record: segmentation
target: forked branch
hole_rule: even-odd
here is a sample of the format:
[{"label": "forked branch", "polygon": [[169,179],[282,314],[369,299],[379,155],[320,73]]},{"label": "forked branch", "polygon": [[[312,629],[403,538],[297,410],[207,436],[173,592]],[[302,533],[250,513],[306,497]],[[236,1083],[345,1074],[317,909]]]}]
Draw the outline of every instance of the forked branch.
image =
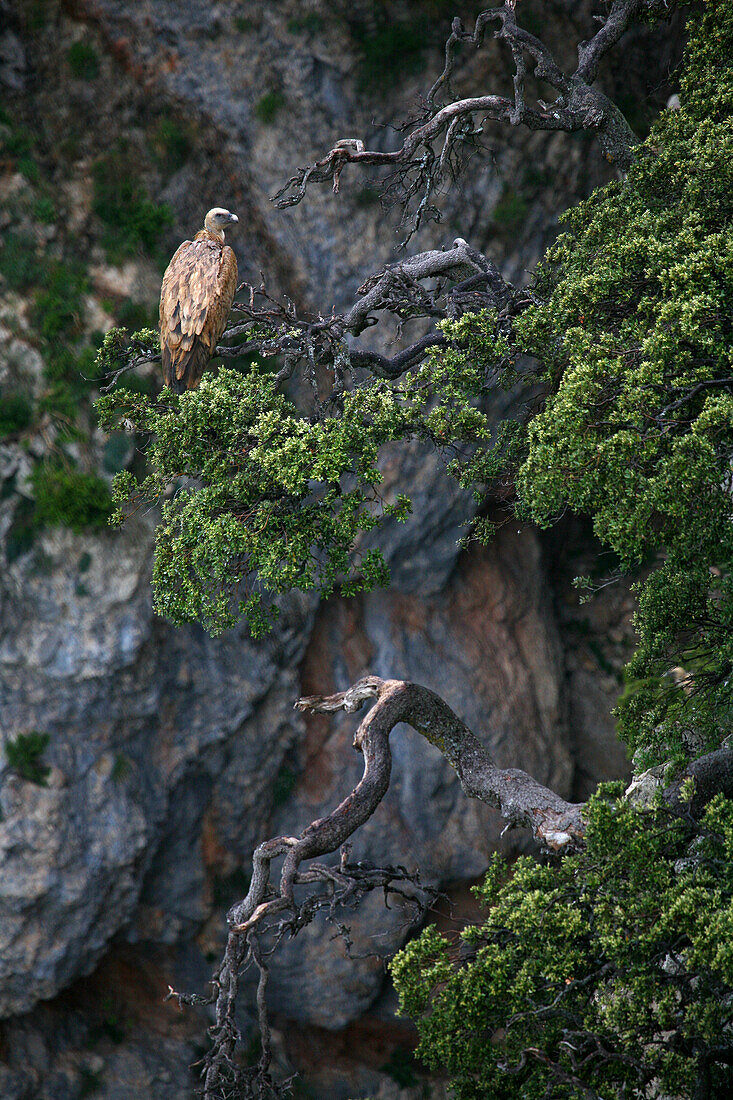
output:
[{"label": "forked branch", "polygon": [[[501,122],[536,130],[573,132],[590,131],[596,135],[604,156],[623,172],[628,169],[638,140],[618,107],[593,85],[603,56],[618,42],[630,25],[652,10],[671,10],[674,0],[615,0],[601,27],[591,39],[578,45],[578,66],[571,74],[562,71],[548,47],[536,36],[518,26],[514,0],[479,13],[472,32],[467,32],[459,18],[454,19],[445,47],[445,67],[427,95],[424,113],[404,129],[407,134],[400,148],[388,151],[367,148],[360,138],[339,139],[324,157],[298,170],[273,197],[276,207],[285,209],[301,202],[310,184],[331,181],[333,191],[338,193],[342,172],[347,165],[391,167],[390,190],[400,192],[405,214],[412,198],[420,196],[410,232],[415,232],[424,216],[439,216],[430,199],[442,181],[457,171],[457,153],[462,144],[475,144],[488,122]],[[513,98],[489,93],[439,103],[439,93],[450,90],[457,46],[466,43],[481,49],[488,26],[495,25],[494,37],[507,43],[514,63]],[[534,77],[548,84],[557,94],[550,104],[539,99],[529,104],[526,84],[528,61]]]},{"label": "forked branch", "polygon": [[[391,769],[390,732],[399,722],[406,722],[439,748],[456,772],[466,793],[497,807],[510,826],[528,826],[543,845],[554,850],[570,850],[583,841],[582,806],[569,803],[518,769],[499,769],[486,749],[440,697],[422,685],[367,676],[342,693],[300,699],[296,709],[313,712],[357,711],[367,700],[375,702],[355,732],[354,745],[364,758],[363,776],[355,788],[329,815],[310,824],[298,837],[282,836],[261,843],[254,853],[250,892],[228,913],[229,931],[224,957],[213,979],[216,1020],[211,1030],[213,1045],[205,1061],[204,1100],[221,1100],[226,1087],[235,1083],[241,1095],[254,1097],[283,1096],[269,1074],[270,1052],[264,993],[267,977],[262,940],[272,940],[268,955],[285,935],[295,935],[323,909],[335,920],[337,907],[354,906],[368,891],[378,888],[400,896],[410,906],[412,925],[418,922],[436,895],[421,884],[417,876],[400,867],[377,868],[349,863],[347,842],[351,835],[373,815],[389,787]],[[259,1066],[243,1070],[237,1066],[235,1055],[239,1038],[235,1010],[241,970],[253,965],[259,972],[258,1012],[263,1043]],[[342,848],[341,860],[332,865],[313,862],[303,871],[302,864]],[[271,883],[272,863],[283,858],[278,885]],[[201,1001],[170,991],[181,1003]],[[295,889],[308,884],[309,892],[301,899]]]},{"label": "forked branch", "polygon": [[[436,893],[403,867],[378,867],[349,861],[349,838],[374,814],[389,788],[391,768],[390,733],[397,724],[404,721],[439,749],[456,773],[466,794],[497,808],[509,827],[527,827],[544,849],[565,855],[584,846],[585,804],[570,803],[519,769],[498,767],[485,747],[437,694],[415,683],[367,676],[342,693],[302,698],[296,704],[297,710],[314,713],[355,712],[368,702],[373,704],[355,733],[354,747],[363,754],[363,777],[349,795],[326,817],[313,821],[299,836],[279,836],[263,842],[254,852],[251,884],[247,896],[228,912],[229,931],[224,957],[212,981],[214,991],[207,1003],[216,1005],[211,1048],[205,1059],[204,1100],[222,1100],[230,1086],[236,1086],[239,1096],[257,1098],[287,1096],[286,1086],[277,1085],[269,1073],[271,1054],[265,995],[268,958],[284,937],[295,935],[322,912],[344,933],[338,914],[345,908],[355,907],[368,892],[377,888],[402,899],[408,910],[406,925],[415,927],[435,900]],[[705,805],[717,790],[733,796],[733,749],[727,747],[691,763],[675,784],[661,792],[669,808],[686,816],[700,817]],[[243,1069],[237,1065],[236,1050],[240,1040],[235,1011],[241,973],[250,965],[258,972],[257,1003],[262,1049],[259,1065]],[[169,991],[181,1003],[202,1004],[202,997]],[[314,861],[341,848],[341,858],[332,864]],[[694,779],[695,796],[690,803],[683,784],[686,779]],[[273,882],[272,866],[282,858],[278,883]]]},{"label": "forked branch", "polygon": [[347,372],[357,369],[366,370],[376,377],[393,380],[421,362],[432,347],[445,345],[445,337],[435,328],[390,357],[356,343],[364,331],[378,324],[380,313],[396,318],[399,336],[407,322],[458,319],[463,313],[494,309],[501,324],[510,325],[511,319],[531,302],[528,291],[518,291],[504,280],[496,264],[459,237],[449,247],[418,253],[386,266],[366,279],[358,291],[359,297],[344,314],[302,313],[291,299],[276,299],[268,291],[263,280],[259,287],[242,284],[247,293],[233,308],[234,321],[224,334],[228,343],[216,349],[226,359],[249,351],[267,357],[280,356],[284,364],[275,379],[281,384],[299,368],[311,384],[318,412],[317,367],[333,373],[332,396],[338,396],[345,389]]}]

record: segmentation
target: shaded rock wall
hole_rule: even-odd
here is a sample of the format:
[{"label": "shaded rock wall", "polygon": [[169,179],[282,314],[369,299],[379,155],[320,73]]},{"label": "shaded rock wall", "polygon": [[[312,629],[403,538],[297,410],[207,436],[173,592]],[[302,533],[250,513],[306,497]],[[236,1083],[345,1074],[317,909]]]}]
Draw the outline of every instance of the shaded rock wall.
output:
[{"label": "shaded rock wall", "polygon": [[[5,767],[0,777],[0,1015],[7,1017],[0,1054],[0,1094],[8,1099],[98,1096],[184,1096],[192,1085],[187,1067],[203,1040],[207,1017],[161,1005],[167,984],[201,989],[223,938],[223,911],[245,889],[250,851],[269,831],[299,829],[339,800],[360,772],[350,745],[354,720],[300,719],[291,709],[297,695],[341,689],[365,671],[420,680],[441,693],[504,763],[521,766],[565,794],[586,794],[596,780],[618,775],[625,765],[609,714],[630,639],[628,593],[607,594],[589,613],[579,611],[569,581],[590,544],[582,527],[567,525],[550,539],[509,523],[489,549],[458,554],[467,505],[433,457],[414,450],[385,457],[387,477],[414,490],[412,523],[386,530],[383,543],[394,574],[391,589],[354,602],[288,599],[275,634],[255,645],[241,629],[214,641],[195,628],[174,631],[151,615],[149,585],[153,516],[128,525],[121,534],[45,533],[10,561],[0,577],[0,740],[36,729],[50,734],[48,787],[36,786]],[[35,22],[29,5],[1,5],[8,24],[0,39],[0,75],[12,109],[43,130],[45,163],[59,207],[58,224],[44,230],[17,204],[5,225],[22,220],[44,249],[78,248],[90,266],[87,329],[110,325],[115,302],[151,302],[157,286],[156,262],[141,257],[109,263],[89,181],[98,158],[118,141],[132,145],[155,199],[169,202],[175,216],[164,245],[171,250],[213,204],[238,210],[242,232],[233,242],[244,278],[264,270],[273,286],[321,308],[348,304],[364,276],[390,258],[396,217],[374,206],[370,178],[344,178],[341,196],[318,192],[289,214],[275,214],[267,198],[293,170],[343,136],[394,142],[391,131],[377,135],[372,115],[398,120],[438,71],[442,30],[424,50],[422,71],[377,88],[370,84],[363,43],[373,5],[280,4],[80,0],[45,4]],[[348,960],[328,926],[314,925],[273,963],[271,1001],[282,1037],[279,1056],[309,1072],[318,1097],[413,1096],[402,1074],[379,1069],[411,1039],[395,1025],[380,959]],[[458,233],[499,260],[507,277],[520,282],[556,230],[556,214],[608,177],[590,141],[495,129],[486,138],[490,147],[445,200],[445,223],[424,228],[414,247],[440,246]],[[523,839],[499,839],[495,815],[464,798],[441,756],[406,728],[393,734],[394,778],[388,797],[354,844],[360,857],[419,865],[425,878],[452,890],[479,875],[499,842],[512,852]],[[42,358],[24,299],[0,283],[0,383],[41,388]],[[674,35],[660,36],[650,61],[641,32],[622,50],[607,89],[647,108],[663,103]],[[30,498],[29,455],[45,453],[51,427],[0,447],[0,535],[9,535],[20,497]],[[385,930],[377,950],[387,955],[407,934],[401,913],[386,914],[374,898],[350,921],[356,956],[373,949],[375,927]],[[538,17],[564,60],[587,28],[587,6],[558,3]],[[163,172],[148,148],[163,111],[183,124],[188,146],[181,165]],[[506,59],[494,48],[469,60],[459,88],[507,80]],[[69,49],[82,41],[98,58],[99,74],[88,81],[69,74]],[[324,1069],[325,1031],[343,1030],[333,1043],[352,1053]],[[99,464],[105,442],[91,432],[84,461]],[[29,187],[12,169],[1,180],[5,196]],[[409,22],[419,5],[393,4],[393,19]],[[500,395],[494,413],[499,421],[517,398]]]}]

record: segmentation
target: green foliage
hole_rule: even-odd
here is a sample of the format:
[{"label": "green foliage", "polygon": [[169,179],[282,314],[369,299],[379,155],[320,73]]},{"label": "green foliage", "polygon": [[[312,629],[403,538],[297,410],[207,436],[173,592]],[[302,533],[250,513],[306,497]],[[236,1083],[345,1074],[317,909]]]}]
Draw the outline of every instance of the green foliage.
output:
[{"label": "green foliage", "polygon": [[[254,370],[245,375],[222,369],[217,377],[205,376],[200,388],[177,399],[166,390],[156,404],[122,391],[104,396],[98,404],[102,426],[112,427],[122,415],[153,436],[147,455],[155,472],[140,485],[126,472],[115,480],[115,500],[161,498],[178,482],[176,495],[162,502],[162,523],[158,530],[153,580],[156,608],[175,622],[202,620],[217,632],[246,614],[255,633],[265,629],[275,609],[270,598],[294,588],[329,593],[340,580],[353,591],[382,581],[385,572],[381,556],[368,550],[361,557],[358,570],[349,563],[348,553],[359,531],[369,530],[378,522],[372,513],[380,475],[374,467],[378,441],[363,432],[360,394],[351,399],[343,417],[312,424],[301,419],[286,398],[274,390],[273,379]],[[348,475],[357,482],[354,488],[342,488],[339,481]],[[384,508],[395,515],[405,512],[403,504]],[[181,478],[194,478],[202,487],[180,483]]]},{"label": "green foliage", "polygon": [[31,320],[35,330],[44,342],[51,369],[51,375],[62,376],[65,372],[62,353],[58,349],[60,340],[67,340],[78,335],[81,329],[82,296],[88,290],[88,280],[81,265],[56,262],[51,262],[44,268],[41,280],[41,288],[36,296],[31,314]]},{"label": "green foliage", "polygon": [[316,34],[323,30],[325,25],[325,21],[323,16],[316,12],[308,12],[301,16],[289,19],[287,25],[288,31],[293,34]]},{"label": "green foliage", "polygon": [[[274,378],[254,365],[242,374],[227,368],[205,376],[199,389],[177,397],[165,390],[156,402],[122,391],[109,393],[97,402],[101,425],[110,430],[125,420],[153,437],[146,451],[153,473],[141,483],[125,472],[115,480],[115,498],[120,507],[152,499],[162,502],[162,523],[158,529],[153,577],[156,609],[177,623],[199,619],[216,633],[246,615],[255,634],[267,629],[276,613],[275,597],[292,589],[330,594],[337,585],[346,596],[387,582],[387,569],[378,550],[354,550],[363,533],[376,529],[386,516],[404,520],[411,506],[401,494],[390,504],[381,500],[380,448],[392,441],[419,438],[443,449],[459,440],[468,445],[489,437],[488,419],[474,405],[497,377],[493,365],[456,349],[449,354],[433,356],[395,385],[373,380],[344,395],[342,409],[314,422],[298,414],[296,407],[274,388]],[[103,370],[125,353],[125,336],[119,332],[108,333],[99,353]],[[482,319],[470,318],[451,327],[458,339],[467,339]]]},{"label": "green foliage", "polygon": [[391,966],[402,1010],[414,1019],[421,1036],[417,1054],[434,1069],[449,1073],[456,1100],[541,1100],[563,1100],[584,1096],[644,1098],[657,1093],[683,1098],[729,1095],[733,1078],[725,1053],[733,985],[733,803],[717,795],[697,828],[664,810],[638,811],[623,801],[597,796],[589,803],[586,851],[544,867],[528,856],[519,859],[511,872],[497,856],[478,894],[487,909],[486,921],[462,934],[471,958],[460,964],[448,940],[432,926],[400,952]]},{"label": "green foliage", "polygon": [[499,230],[507,234],[514,235],[521,229],[527,215],[528,205],[525,199],[512,188],[506,188],[501,198],[494,208],[492,215],[492,221]]},{"label": "green foliage", "polygon": [[38,527],[66,527],[77,533],[87,530],[99,530],[107,527],[112,508],[111,496],[107,483],[96,475],[57,465],[47,463],[36,467],[32,476],[35,498],[34,524]]},{"label": "green foliage", "polygon": [[23,290],[37,283],[41,279],[43,268],[41,262],[37,255],[35,241],[29,236],[7,231],[0,240],[0,272],[10,289],[18,291]]},{"label": "green foliage", "polygon": [[55,261],[48,261],[42,272],[30,312],[30,318],[39,341],[44,361],[44,371],[48,384],[39,402],[40,408],[62,418],[68,427],[76,421],[82,407],[82,399],[89,389],[88,379],[93,365],[94,353],[83,345],[83,295],[88,291],[88,281],[84,267],[79,263]]},{"label": "green foliage", "polygon": [[123,753],[118,753],[115,757],[112,769],[110,774],[112,781],[116,784],[121,784],[132,774],[132,764],[128,756]]},{"label": "green foliage", "polygon": [[98,54],[91,44],[83,40],[72,43],[67,52],[67,60],[72,74],[75,78],[89,81],[94,79],[98,76],[100,67]]},{"label": "green foliage", "polygon": [[32,402],[22,393],[9,393],[0,396],[0,440],[19,434],[31,423],[33,411]]},{"label": "green foliage", "polygon": [[[731,366],[733,270],[733,11],[712,2],[689,50],[691,65],[681,87],[682,110],[663,112],[624,181],[597,192],[566,217],[567,230],[547,255],[535,285],[543,304],[528,310],[516,326],[519,348],[535,356],[552,391],[543,412],[531,421],[515,482],[527,516],[546,527],[567,507],[591,515],[597,536],[615,551],[626,570],[660,562],[638,589],[640,646],[629,668],[630,687],[619,710],[623,736],[646,764],[716,746],[730,721],[733,681],[733,510],[731,506],[731,461],[733,457],[733,371]],[[673,666],[682,666],[692,677],[685,686],[666,675]]]},{"label": "green foliage", "polygon": [[256,103],[254,109],[255,116],[262,122],[269,125],[274,121],[278,114],[285,106],[287,101],[282,91],[276,89],[264,94]]},{"label": "green foliage", "polygon": [[33,544],[37,530],[34,521],[35,510],[33,502],[22,496],[15,507],[11,524],[5,538],[5,549],[6,559],[9,565],[20,558],[30,550]]},{"label": "green foliage", "polygon": [[40,176],[40,170],[35,158],[37,141],[37,133],[5,112],[0,117],[0,151],[14,162],[15,169],[19,172],[31,183],[37,182]]},{"label": "green foliage", "polygon": [[[50,384],[39,402],[42,409],[61,413],[73,421],[79,413],[79,397],[89,387],[82,376],[88,373],[93,361],[89,359],[89,349],[83,348],[83,296],[88,290],[88,281],[84,267],[79,263],[39,258],[34,239],[9,232],[0,243],[0,272],[12,290],[33,291],[29,318],[43,357],[46,377]],[[50,217],[52,208],[45,206],[37,213]]]},{"label": "green foliage", "polygon": [[36,220],[49,224],[53,224],[57,218],[57,211],[52,199],[47,196],[41,196],[35,202],[33,208],[33,215]]},{"label": "green foliage", "polygon": [[40,171],[37,161],[31,157],[21,157],[17,163],[17,170],[31,183],[37,183],[40,178]]},{"label": "green foliage", "polygon": [[15,123],[9,116],[5,116],[2,120],[4,131],[2,135],[0,148],[11,157],[16,158],[28,157],[33,153],[36,143],[36,136],[29,128],[22,124]]},{"label": "green foliage", "polygon": [[[129,334],[126,328],[111,328],[104,336],[96,354],[95,369],[99,378],[107,378],[123,368],[133,359],[147,352],[158,355],[160,351],[160,339],[158,331],[151,328],[143,328]],[[131,374],[125,374],[124,383],[128,389],[134,389],[140,392],[147,392],[148,386],[141,380],[136,380]]]},{"label": "green foliage", "polygon": [[401,20],[388,13],[378,14],[375,23],[354,22],[351,28],[360,52],[358,77],[361,88],[372,92],[392,86],[405,76],[419,71],[424,65],[424,50],[426,45],[421,20]]},{"label": "green foliage", "polygon": [[8,740],[5,744],[5,752],[8,764],[19,776],[27,781],[40,786],[45,786],[51,768],[41,762],[41,758],[49,743],[50,739],[49,735],[34,730],[26,734],[19,734],[16,738]]},{"label": "green foliage", "polygon": [[166,178],[180,170],[190,157],[193,140],[193,135],[189,124],[169,115],[160,118],[156,124],[150,137],[150,146],[153,157]]},{"label": "green foliage", "polygon": [[172,213],[169,206],[152,202],[141,179],[134,152],[127,147],[119,146],[98,159],[93,169],[94,195],[93,210],[107,226],[103,243],[111,259],[120,259],[142,249],[149,253],[153,251],[162,232],[172,224]]},{"label": "green foliage", "polygon": [[[392,87],[406,76],[421,71],[424,66],[426,51],[443,42],[450,32],[451,19],[456,15],[455,4],[450,0],[423,0],[408,6],[405,14],[396,14],[394,5],[387,0],[376,0],[363,14],[350,9],[346,15],[346,20],[360,55],[357,73],[358,82],[362,90],[375,94]],[[466,17],[477,5],[469,4],[461,13]]]}]

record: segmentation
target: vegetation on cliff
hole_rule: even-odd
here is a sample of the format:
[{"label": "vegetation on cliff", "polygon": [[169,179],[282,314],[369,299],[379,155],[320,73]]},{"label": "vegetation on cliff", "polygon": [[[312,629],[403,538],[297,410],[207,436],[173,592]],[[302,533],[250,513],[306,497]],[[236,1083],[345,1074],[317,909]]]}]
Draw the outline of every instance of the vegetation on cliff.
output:
[{"label": "vegetation on cliff", "polygon": [[[126,418],[150,436],[151,474],[139,481],[127,472],[117,480],[118,503],[166,496],[154,569],[157,606],[175,621],[198,619],[217,631],[245,614],[256,631],[265,630],[279,593],[293,588],[354,591],[386,580],[378,552],[360,550],[362,533],[410,509],[405,495],[381,500],[379,454],[385,444],[420,439],[446,454],[452,474],[481,500],[500,478],[517,489],[513,508],[545,527],[567,508],[590,517],[597,535],[615,554],[619,572],[638,574],[638,645],[618,717],[638,768],[658,765],[645,806],[616,789],[603,791],[582,808],[565,803],[520,772],[500,773],[451,712],[413,686],[367,678],[349,694],[301,701],[303,709],[352,710],[374,695],[379,701],[356,735],[365,757],[365,780],[329,818],[314,823],[298,841],[280,837],[259,847],[251,893],[230,915],[230,942],[217,978],[218,1025],[206,1071],[207,1097],[234,1068],[234,1004],[240,965],[261,963],[255,932],[268,913],[288,911],[307,923],[293,894],[301,860],[332,851],[375,809],[389,780],[388,734],[394,721],[407,720],[445,753],[469,793],[498,805],[511,825],[528,825],[555,855],[546,865],[523,859],[511,873],[495,862],[480,892],[487,920],[467,933],[461,959],[433,928],[406,947],[393,966],[402,1006],[419,1024],[422,1057],[450,1074],[457,1097],[714,1096],[732,1084],[733,769],[729,745],[733,664],[733,377],[731,360],[733,281],[733,13],[727,3],[713,1],[693,10],[679,109],[664,112],[642,144],[635,144],[610,106],[589,126],[628,172],[572,211],[528,291],[516,291],[460,239],[438,330],[405,361],[356,350],[345,340],[362,332],[370,309],[340,318],[301,319],[293,312],[243,306],[237,318],[247,346],[286,358],[277,375],[259,367],[207,376],[198,392],[154,400],[117,390],[99,403],[108,427]],[[397,153],[368,153],[351,142],[291,179],[289,203],[299,202],[311,183],[338,178],[347,162],[390,164],[429,190],[451,155],[459,108],[437,105]],[[445,253],[423,253],[398,270],[373,277],[362,290],[374,309],[436,317],[439,292],[421,290],[418,280],[445,271]],[[511,4],[492,12],[520,58],[525,51],[559,90],[557,119],[582,82],[594,83],[593,42],[583,44],[575,82],[554,70],[543,44],[519,30]],[[543,402],[494,436],[481,402],[491,387],[521,382],[542,387]],[[315,398],[305,411],[278,391],[300,361]],[[520,61],[513,104],[482,104],[502,118],[543,127],[524,107]],[[612,16],[660,15],[665,5],[616,2]],[[268,893],[270,859],[288,852],[280,894]],[[439,162],[406,159],[438,135],[446,142]],[[314,364],[330,369],[335,383],[324,400]],[[491,524],[478,520],[473,535],[490,539]],[[268,1080],[266,1040],[258,1080]]]}]

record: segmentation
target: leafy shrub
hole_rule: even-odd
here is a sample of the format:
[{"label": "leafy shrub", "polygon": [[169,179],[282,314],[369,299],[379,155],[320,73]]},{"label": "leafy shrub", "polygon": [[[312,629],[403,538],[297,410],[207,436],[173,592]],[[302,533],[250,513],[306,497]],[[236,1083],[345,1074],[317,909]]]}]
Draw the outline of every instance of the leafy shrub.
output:
[{"label": "leafy shrub", "polygon": [[56,220],[57,214],[55,206],[52,200],[46,196],[42,196],[34,202],[33,213],[34,217],[39,221],[49,224],[53,224]]},{"label": "leafy shrub", "polygon": [[171,116],[163,116],[156,124],[150,138],[150,147],[154,158],[166,178],[180,170],[189,158],[193,139],[190,126]]},{"label": "leafy shrub", "polygon": [[512,188],[507,188],[492,212],[492,220],[495,226],[503,232],[509,235],[514,235],[520,230],[527,214],[528,205],[525,199]]},{"label": "leafy shrub", "polygon": [[25,429],[31,423],[33,410],[32,402],[24,395],[17,392],[0,396],[0,439],[4,439],[17,434]]},{"label": "leafy shrub", "polygon": [[455,3],[451,0],[426,0],[410,5],[408,17],[396,15],[393,4],[386,0],[378,0],[369,7],[367,15],[347,15],[347,21],[360,55],[358,65],[357,77],[360,88],[373,94],[392,86],[405,76],[420,71],[424,64],[425,51],[445,39],[450,30],[450,22],[456,13]]},{"label": "leafy shrub", "polygon": [[64,526],[77,533],[88,529],[97,530],[106,528],[112,510],[110,492],[106,482],[96,475],[61,466],[43,464],[34,470],[33,481],[35,496],[35,510],[34,519],[37,526]]},{"label": "leafy shrub", "polygon": [[30,183],[38,183],[40,176],[40,170],[37,161],[32,157],[21,157],[17,163],[17,169]]},{"label": "leafy shrub", "polygon": [[116,754],[111,773],[111,778],[114,783],[119,784],[125,781],[132,774],[132,764],[128,756],[123,753]]},{"label": "leafy shrub", "polygon": [[131,150],[119,147],[98,160],[93,169],[94,198],[93,210],[108,227],[102,240],[110,258],[118,258],[133,254],[141,248],[149,253],[153,251],[162,232],[173,223],[172,213],[168,204],[157,204],[151,201],[141,180]]},{"label": "leafy shrub", "polygon": [[[710,3],[704,21],[705,31],[690,42],[690,66],[681,83],[681,110],[663,112],[624,180],[599,190],[566,216],[566,230],[549,252],[536,279],[535,292],[543,303],[526,311],[517,326],[519,348],[542,362],[541,376],[551,391],[544,410],[530,421],[515,480],[527,517],[546,527],[567,507],[591,517],[596,535],[617,554],[624,570],[655,565],[646,581],[636,584],[640,605],[634,621],[641,641],[628,670],[629,688],[618,710],[623,735],[641,767],[717,747],[733,716],[733,507],[731,502],[733,447],[733,383],[729,359],[733,334],[733,8]],[[677,666],[687,674],[675,681],[668,671]]]},{"label": "leafy shrub", "polygon": [[30,156],[35,148],[36,136],[29,128],[22,124],[15,124],[8,118],[8,129],[1,141],[1,149],[12,157],[19,158]]},{"label": "leafy shrub", "polygon": [[58,340],[75,336],[81,328],[82,297],[88,288],[88,281],[83,268],[78,264],[52,262],[45,267],[42,274],[42,288],[36,296],[31,315],[34,328],[44,341],[48,342],[48,350],[52,358],[59,351]]},{"label": "leafy shrub", "polygon": [[325,25],[324,17],[318,13],[314,12],[310,12],[301,16],[288,19],[287,28],[291,34],[315,34],[321,31]]},{"label": "leafy shrub", "polygon": [[286,104],[286,100],[282,91],[278,90],[272,90],[261,97],[255,106],[254,111],[257,118],[262,122],[266,124],[271,124]]},{"label": "leafy shrub", "polygon": [[5,745],[5,751],[9,766],[22,778],[37,785],[45,786],[50,767],[41,763],[41,757],[48,745],[50,738],[48,734],[32,731],[26,734],[19,734],[16,738],[8,740]]},{"label": "leafy shrub", "polygon": [[394,85],[404,76],[419,71],[422,67],[426,43],[420,22],[403,21],[387,16],[375,27],[368,27],[359,22],[352,25],[352,32],[359,48],[360,54],[358,81],[361,88],[371,92]]},{"label": "leafy shrub", "polygon": [[98,76],[100,67],[98,54],[90,43],[83,41],[78,41],[71,45],[67,52],[67,60],[71,71],[74,77],[89,81],[94,79]]},{"label": "leafy shrub", "polygon": [[[586,1095],[641,1098],[661,1094],[682,1098],[729,1095],[733,1077],[723,1036],[728,1026],[733,985],[733,803],[719,795],[710,803],[700,826],[673,816],[667,809],[641,811],[600,794],[590,804],[586,852],[545,866],[530,857],[519,858],[511,873],[504,860],[496,856],[483,885],[474,890],[487,909],[484,922],[463,932],[460,951],[432,926],[400,952],[391,966],[402,1009],[416,1021],[420,1036],[418,1054],[431,1068],[449,1072],[455,1100],[480,1100],[485,1097],[522,1100]],[[708,1091],[696,1091],[701,1080],[708,1082]]]},{"label": "leafy shrub", "polygon": [[7,230],[0,241],[0,272],[11,290],[21,291],[39,283],[43,274],[43,268],[36,252],[36,244],[33,238]]},{"label": "leafy shrub", "polygon": [[11,524],[4,539],[6,559],[9,565],[23,556],[32,548],[37,529],[34,522],[35,511],[33,502],[22,496],[16,505]]}]

